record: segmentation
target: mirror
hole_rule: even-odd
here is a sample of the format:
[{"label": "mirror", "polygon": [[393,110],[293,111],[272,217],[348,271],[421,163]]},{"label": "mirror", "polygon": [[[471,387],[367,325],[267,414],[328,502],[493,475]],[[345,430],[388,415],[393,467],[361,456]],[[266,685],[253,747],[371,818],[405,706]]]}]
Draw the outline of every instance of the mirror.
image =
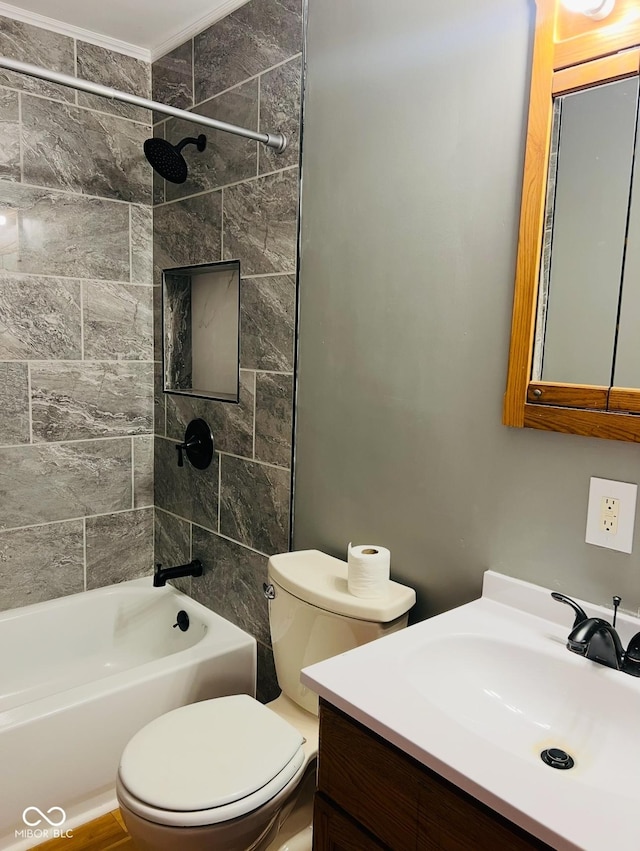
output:
[{"label": "mirror", "polygon": [[503,410],[503,424],[640,442],[640,360],[636,354],[640,330],[640,157],[636,161],[640,67],[640,18],[629,16],[630,0],[617,0],[613,10],[602,22],[567,10],[559,0],[536,0],[536,21],[507,384]]},{"label": "mirror", "polygon": [[638,97],[638,77],[633,77],[560,95],[555,98],[547,186],[547,194],[533,378],[545,381],[610,386],[612,379],[618,315],[625,260],[625,247],[630,207]]},{"label": "mirror", "polygon": [[239,401],[240,304],[240,261],[231,261],[163,270],[163,371],[165,392],[233,402]]}]

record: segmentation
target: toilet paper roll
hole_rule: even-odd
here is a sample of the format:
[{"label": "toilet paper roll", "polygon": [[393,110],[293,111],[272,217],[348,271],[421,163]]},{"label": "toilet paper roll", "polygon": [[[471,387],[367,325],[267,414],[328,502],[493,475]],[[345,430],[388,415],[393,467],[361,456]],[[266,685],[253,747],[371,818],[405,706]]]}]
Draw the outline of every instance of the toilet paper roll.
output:
[{"label": "toilet paper roll", "polygon": [[363,598],[372,598],[385,596],[390,576],[390,550],[376,545],[366,545],[353,547],[349,542],[348,551],[348,590],[352,595]]}]

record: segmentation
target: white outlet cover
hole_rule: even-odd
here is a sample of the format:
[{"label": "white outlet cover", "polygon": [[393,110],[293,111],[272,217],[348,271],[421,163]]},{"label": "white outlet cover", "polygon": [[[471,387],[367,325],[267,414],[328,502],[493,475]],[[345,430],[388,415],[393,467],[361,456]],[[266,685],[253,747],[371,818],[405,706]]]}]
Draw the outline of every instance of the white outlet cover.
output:
[{"label": "white outlet cover", "polygon": [[[630,554],[632,549],[636,509],[637,485],[591,477],[590,482],[585,542],[589,544],[616,550]],[[618,523],[618,529],[616,535],[601,530],[601,506],[603,497],[611,497],[619,500]]]}]

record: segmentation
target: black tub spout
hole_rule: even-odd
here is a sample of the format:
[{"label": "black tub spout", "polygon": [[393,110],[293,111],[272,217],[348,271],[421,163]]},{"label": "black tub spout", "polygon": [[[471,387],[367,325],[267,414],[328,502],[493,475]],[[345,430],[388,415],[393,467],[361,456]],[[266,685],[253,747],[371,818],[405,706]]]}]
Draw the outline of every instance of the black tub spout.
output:
[{"label": "black tub spout", "polygon": [[165,585],[167,580],[188,576],[193,576],[197,577],[202,576],[203,570],[202,564],[198,559],[194,559],[187,564],[171,567],[164,567],[160,564],[156,564],[153,581],[154,587],[160,587]]}]

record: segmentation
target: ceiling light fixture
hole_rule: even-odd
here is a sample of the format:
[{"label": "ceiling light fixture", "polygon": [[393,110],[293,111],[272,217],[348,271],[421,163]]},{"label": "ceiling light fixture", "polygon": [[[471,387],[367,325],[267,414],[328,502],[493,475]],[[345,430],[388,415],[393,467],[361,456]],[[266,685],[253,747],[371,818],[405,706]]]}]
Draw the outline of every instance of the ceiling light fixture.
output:
[{"label": "ceiling light fixture", "polygon": [[561,0],[562,5],[570,11],[583,14],[588,17],[594,20],[601,20],[607,17],[612,11],[615,5],[615,0]]}]

